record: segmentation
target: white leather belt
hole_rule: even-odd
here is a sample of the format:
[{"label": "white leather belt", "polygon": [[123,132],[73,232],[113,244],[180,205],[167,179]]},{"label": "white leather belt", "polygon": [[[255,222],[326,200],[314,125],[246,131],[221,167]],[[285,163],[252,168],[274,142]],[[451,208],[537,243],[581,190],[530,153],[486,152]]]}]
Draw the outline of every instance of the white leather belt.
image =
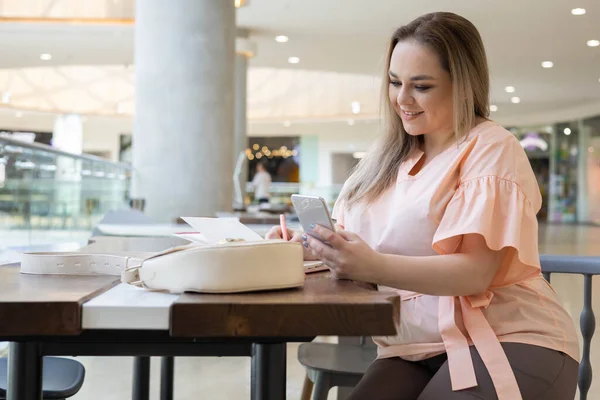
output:
[{"label": "white leather belt", "polygon": [[22,255],[21,268],[21,273],[28,274],[59,275],[111,275],[120,276],[125,269],[136,265],[140,265],[143,259],[128,256],[124,256],[103,254],[92,254],[68,252],[63,253],[59,252],[52,253],[26,253]]}]

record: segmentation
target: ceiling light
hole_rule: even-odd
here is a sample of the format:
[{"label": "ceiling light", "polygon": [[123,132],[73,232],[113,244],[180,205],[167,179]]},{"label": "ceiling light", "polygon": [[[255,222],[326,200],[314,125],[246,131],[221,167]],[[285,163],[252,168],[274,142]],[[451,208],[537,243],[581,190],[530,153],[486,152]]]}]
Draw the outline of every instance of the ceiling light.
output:
[{"label": "ceiling light", "polygon": [[284,121],[283,125],[286,127],[290,127],[291,126],[291,122],[289,121]]},{"label": "ceiling light", "polygon": [[498,106],[496,105],[490,105],[490,111],[493,112],[497,112],[498,110]]},{"label": "ceiling light", "polygon": [[2,103],[7,104],[10,102],[11,95],[10,92],[6,91],[8,92],[3,92],[2,97]]},{"label": "ceiling light", "polygon": [[357,159],[361,159],[365,157],[366,153],[367,152],[354,152],[353,154],[353,158]]},{"label": "ceiling light", "polygon": [[247,5],[248,1],[249,0],[234,0],[234,4],[236,8],[239,8],[244,6]]},{"label": "ceiling light", "polygon": [[512,97],[511,100],[512,103],[516,104],[520,103],[521,99],[520,98],[515,96],[516,97]]},{"label": "ceiling light", "polygon": [[598,40],[588,40],[587,43],[588,46],[591,47],[596,47],[600,46],[600,41]]},{"label": "ceiling light", "polygon": [[288,36],[283,35],[279,35],[275,37],[275,41],[279,43],[284,43],[288,42],[289,39]]},{"label": "ceiling light", "polygon": [[349,126],[353,126],[355,123],[354,119],[350,119],[347,121]]},{"label": "ceiling light", "polygon": [[552,68],[554,65],[552,61],[545,61],[541,63],[541,64],[543,68]]},{"label": "ceiling light", "polygon": [[292,64],[298,64],[300,61],[301,60],[297,57],[289,57],[288,60],[289,63]]},{"label": "ceiling light", "polygon": [[356,101],[353,101],[351,104],[351,109],[353,114],[359,114],[361,110],[361,107],[360,102]]},{"label": "ceiling light", "polygon": [[565,128],[563,132],[564,132],[564,134],[568,136],[569,135],[572,133],[571,129],[567,127],[568,128]]},{"label": "ceiling light", "polygon": [[571,10],[571,14],[577,16],[583,15],[586,14],[586,10],[583,8],[575,8]]},{"label": "ceiling light", "polygon": [[509,93],[514,93],[516,89],[515,88],[514,86],[506,86],[505,89],[506,92]]},{"label": "ceiling light", "polygon": [[23,115],[23,113],[21,112],[16,112],[15,115],[17,118],[21,118]]},{"label": "ceiling light", "polygon": [[52,59],[52,55],[48,53],[42,53],[40,56],[40,60],[47,61]]}]

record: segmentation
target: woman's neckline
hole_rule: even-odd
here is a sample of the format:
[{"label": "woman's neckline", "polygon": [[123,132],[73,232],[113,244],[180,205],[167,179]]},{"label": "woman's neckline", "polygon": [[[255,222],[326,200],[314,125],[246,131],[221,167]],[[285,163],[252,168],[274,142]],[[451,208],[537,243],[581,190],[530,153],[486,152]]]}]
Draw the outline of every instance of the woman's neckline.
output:
[{"label": "woman's neckline", "polygon": [[490,119],[485,119],[473,127],[465,136],[461,138],[457,141],[453,141],[448,147],[429,160],[425,165],[420,167],[419,170],[412,174],[411,173],[415,167],[419,164],[425,155],[425,152],[419,148],[416,148],[410,158],[415,160],[407,171],[406,173],[408,177],[413,178],[417,178],[424,171],[437,159],[450,151],[454,149],[458,149],[462,143],[468,141],[470,137],[479,131],[482,127],[488,123],[494,123]]}]

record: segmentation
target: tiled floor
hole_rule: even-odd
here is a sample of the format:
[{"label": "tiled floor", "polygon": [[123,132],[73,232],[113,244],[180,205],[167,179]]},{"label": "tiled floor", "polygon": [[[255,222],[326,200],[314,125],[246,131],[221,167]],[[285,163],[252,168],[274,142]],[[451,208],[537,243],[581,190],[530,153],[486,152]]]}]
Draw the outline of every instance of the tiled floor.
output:
[{"label": "tiled floor", "polygon": [[[176,400],[209,399],[214,400],[249,399],[250,369],[249,359],[241,358],[182,358],[176,358],[175,387],[175,396]],[[72,399],[79,400],[124,399],[130,398],[132,359],[123,357],[114,358],[88,357],[80,357],[88,372],[82,391]],[[600,255],[600,227],[568,225],[543,225],[540,231],[540,253],[559,254]],[[583,278],[578,276],[558,275],[552,277],[552,283],[565,307],[572,317],[578,327],[583,300]],[[287,387],[288,399],[299,399],[304,376],[304,372],[296,357],[298,344],[289,344],[288,349],[288,382]],[[158,399],[159,389],[159,359],[155,358],[152,365],[152,375],[151,399]],[[592,364],[596,371],[596,377],[600,368],[600,332],[592,342]],[[594,282],[593,308],[600,312],[600,282],[597,277]],[[588,398],[593,399],[600,398],[600,378],[596,378]],[[334,389],[328,398],[334,399],[337,393]]]},{"label": "tiled floor", "polygon": [[[250,365],[249,358],[190,358],[180,357],[175,359],[175,400],[195,400],[200,399],[225,400],[250,399]],[[81,357],[77,358],[86,366],[86,379],[82,390],[71,399],[77,400],[126,399],[131,397],[131,372],[133,362],[131,358],[121,357],[115,358]],[[299,399],[304,377],[304,370],[297,360],[297,350],[298,344],[288,344],[287,399]],[[158,400],[160,389],[160,358],[153,358],[151,368],[151,400]],[[335,399],[337,390],[333,389],[330,393],[329,399]]]}]

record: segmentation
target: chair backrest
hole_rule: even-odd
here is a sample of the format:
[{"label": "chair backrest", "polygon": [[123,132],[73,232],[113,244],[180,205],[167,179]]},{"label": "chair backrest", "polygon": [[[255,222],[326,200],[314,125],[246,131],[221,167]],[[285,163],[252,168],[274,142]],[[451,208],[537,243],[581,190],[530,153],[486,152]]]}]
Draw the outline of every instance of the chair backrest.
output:
[{"label": "chair backrest", "polygon": [[583,309],[580,318],[580,326],[584,342],[583,345],[583,353],[579,369],[578,382],[581,400],[586,400],[592,381],[592,368],[590,358],[590,352],[591,342],[595,329],[595,318],[592,306],[592,277],[595,275],[600,275],[600,257],[566,256],[568,255],[541,255],[540,259],[541,263],[542,272],[547,281],[550,282],[551,274],[555,273],[566,274],[580,274],[584,276],[584,300]]}]

